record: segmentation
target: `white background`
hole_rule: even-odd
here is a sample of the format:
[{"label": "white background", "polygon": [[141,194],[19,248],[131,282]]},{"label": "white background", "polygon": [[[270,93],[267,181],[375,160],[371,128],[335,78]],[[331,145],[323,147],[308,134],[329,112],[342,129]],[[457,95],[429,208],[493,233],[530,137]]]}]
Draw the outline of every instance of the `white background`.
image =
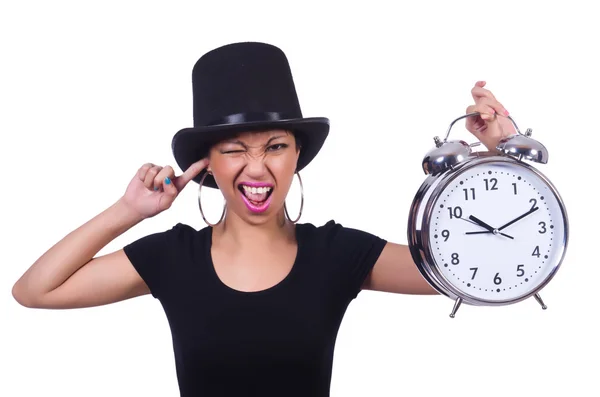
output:
[{"label": "white background", "polygon": [[[235,41],[265,41],[279,46],[288,54],[305,116],[329,116],[332,132],[321,153],[302,174],[305,187],[305,210],[301,221],[321,224],[330,219],[380,235],[394,242],[405,243],[408,207],[424,176],[419,163],[437,135],[444,135],[450,123],[471,104],[470,90],[475,81],[483,79],[524,131],[527,127],[549,149],[550,161],[539,168],[554,182],[565,201],[570,218],[571,238],[565,262],[555,279],[541,292],[549,308],[545,311],[532,299],[513,306],[497,308],[461,307],[455,320],[448,317],[453,302],[441,296],[406,296],[364,291],[350,307],[339,332],[331,388],[332,396],[462,396],[599,395],[596,382],[600,327],[597,320],[598,244],[597,147],[599,69],[597,16],[589,2],[479,1],[351,2],[314,2],[141,1],[65,2],[5,1],[0,8],[0,153],[2,179],[0,277],[0,396],[178,396],[169,328],[159,303],[149,296],[102,307],[66,311],[25,309],[11,298],[11,285],[45,250],[118,199],[139,166],[146,161],[175,165],[170,149],[171,137],[180,129],[192,125],[191,69],[198,57],[212,48]],[[168,211],[133,228],[100,251],[110,252],[148,233],[164,230],[179,222],[203,228],[196,201],[196,185],[191,183]],[[218,191],[205,194],[207,213],[215,221],[222,206]],[[474,140],[459,122],[451,137]],[[298,204],[296,188],[290,195],[292,217]]]}]

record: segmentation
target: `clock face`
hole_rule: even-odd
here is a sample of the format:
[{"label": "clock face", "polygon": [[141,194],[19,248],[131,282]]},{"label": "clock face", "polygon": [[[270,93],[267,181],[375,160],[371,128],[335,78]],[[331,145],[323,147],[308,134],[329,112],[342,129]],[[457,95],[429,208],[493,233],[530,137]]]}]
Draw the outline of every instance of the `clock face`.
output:
[{"label": "clock face", "polygon": [[515,163],[498,161],[479,164],[466,169],[449,182],[439,195],[432,210],[429,227],[429,245],[431,254],[442,276],[464,294],[489,301],[508,301],[518,299],[540,286],[553,272],[561,260],[565,246],[566,222],[560,203],[549,185],[531,169]]}]

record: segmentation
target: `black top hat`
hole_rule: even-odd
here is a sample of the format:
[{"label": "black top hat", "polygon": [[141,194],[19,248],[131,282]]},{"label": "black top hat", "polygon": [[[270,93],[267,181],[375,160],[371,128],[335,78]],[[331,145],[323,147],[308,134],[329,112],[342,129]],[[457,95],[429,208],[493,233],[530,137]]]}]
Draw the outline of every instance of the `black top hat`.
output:
[{"label": "black top hat", "polygon": [[[194,127],[183,129],[176,133],[172,141],[172,150],[177,163],[184,172],[191,164],[207,155],[211,145],[223,139],[244,131],[261,130],[272,128],[292,130],[298,136],[302,146],[296,170],[300,171],[314,158],[321,148],[329,132],[329,119],[321,117],[303,118],[289,64],[285,54],[278,48],[270,44],[251,42],[243,42],[226,45],[215,49],[202,56],[195,64],[192,74]],[[204,181],[205,186],[218,188],[212,175],[207,175]],[[199,184],[206,169],[193,179]]]}]

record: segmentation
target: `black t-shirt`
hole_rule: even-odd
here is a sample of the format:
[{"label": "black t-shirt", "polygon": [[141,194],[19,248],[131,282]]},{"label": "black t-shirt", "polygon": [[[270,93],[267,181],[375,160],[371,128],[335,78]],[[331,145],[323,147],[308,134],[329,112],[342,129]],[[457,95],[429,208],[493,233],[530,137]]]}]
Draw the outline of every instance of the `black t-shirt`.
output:
[{"label": "black t-shirt", "polygon": [[329,397],[334,347],[339,327],[348,305],[358,294],[364,281],[378,258],[386,242],[380,237],[330,221],[319,228],[309,223],[295,225],[298,244],[297,257],[290,272],[284,280],[272,287],[258,292],[242,292],[228,287],[217,277],[211,258],[212,227],[194,230],[191,226],[179,223],[169,230],[146,236],[124,247],[124,251],[149,288],[153,296],[161,302],[170,327],[181,397],[278,396]]}]

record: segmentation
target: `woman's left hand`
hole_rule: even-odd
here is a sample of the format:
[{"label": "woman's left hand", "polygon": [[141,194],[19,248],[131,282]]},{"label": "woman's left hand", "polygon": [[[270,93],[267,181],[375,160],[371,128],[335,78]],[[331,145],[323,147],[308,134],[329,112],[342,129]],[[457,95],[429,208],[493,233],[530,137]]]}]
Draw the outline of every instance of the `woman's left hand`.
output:
[{"label": "woman's left hand", "polygon": [[467,107],[466,113],[479,112],[481,115],[466,117],[466,127],[489,151],[496,152],[496,147],[501,138],[517,133],[511,120],[506,117],[509,113],[488,89],[482,88],[486,85],[486,81],[478,81],[471,91],[475,104]]}]

